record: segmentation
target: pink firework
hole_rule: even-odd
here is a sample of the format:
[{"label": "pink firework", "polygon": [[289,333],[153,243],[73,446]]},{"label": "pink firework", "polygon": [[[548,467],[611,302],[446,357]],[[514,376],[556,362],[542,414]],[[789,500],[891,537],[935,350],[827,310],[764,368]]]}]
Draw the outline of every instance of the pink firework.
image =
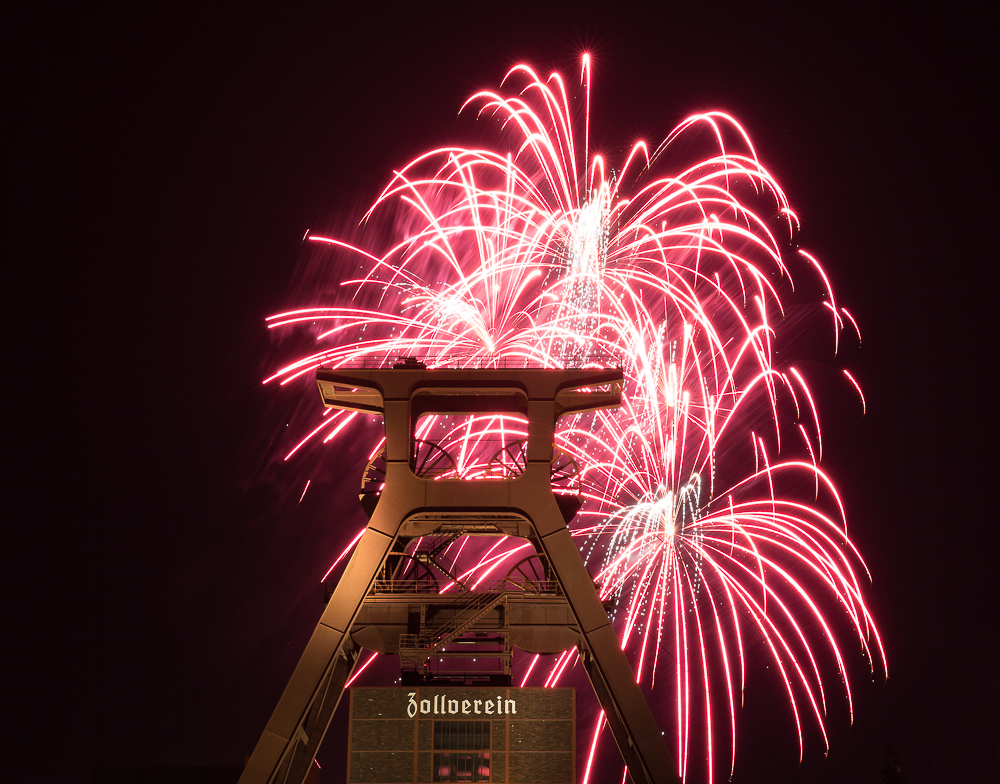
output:
[{"label": "pink firework", "polygon": [[[599,413],[599,422],[564,434],[578,460],[588,460],[587,497],[580,533],[589,537],[583,551],[600,567],[595,576],[605,600],[612,603],[623,648],[632,654],[637,679],[653,688],[658,680],[673,692],[676,753],[682,776],[691,769],[692,738],[702,739],[708,762],[723,738],[731,775],[735,761],[737,716],[746,675],[746,639],[756,639],[756,655],[766,657],[778,672],[802,750],[804,725],[815,725],[826,742],[827,687],[832,681],[851,706],[850,674],[843,647],[853,639],[869,660],[884,663],[884,655],[862,595],[860,557],[844,534],[843,510],[835,488],[813,460],[773,457],[767,441],[778,442],[784,409],[794,414],[796,398],[808,395],[797,374],[761,369],[741,345],[733,344],[728,383],[745,376],[740,363],[747,361],[746,383],[720,390],[695,357],[708,354],[688,325],[669,347],[652,345],[646,355],[668,358],[656,367],[629,366],[629,395],[620,411]],[[750,430],[742,416],[747,407],[767,409],[773,417],[769,434]],[[736,480],[725,464],[735,460],[751,469]],[[814,490],[807,502],[801,499],[803,484]],[[701,766],[712,781],[711,763]],[[746,460],[738,460],[744,443]]]},{"label": "pink firework", "polygon": [[[845,532],[844,514],[836,489],[817,465],[823,448],[815,399],[801,373],[777,360],[793,275],[810,277],[822,287],[834,345],[850,315],[839,307],[820,263],[802,251],[785,255],[798,224],[779,185],[760,163],[746,132],[725,113],[711,112],[687,118],[653,151],[640,141],[615,166],[589,150],[589,58],[583,58],[584,105],[576,112],[559,73],[544,80],[525,64],[510,70],[501,89],[472,95],[463,108],[500,121],[500,137],[492,149],[441,148],[426,153],[399,170],[365,216],[374,240],[370,250],[325,237],[309,237],[358,274],[345,282],[342,301],[273,315],[268,326],[314,325],[317,349],[267,378],[286,384],[323,366],[389,365],[400,356],[419,356],[430,366],[488,367],[514,363],[550,368],[618,363],[626,377],[622,409],[566,420],[557,436],[560,453],[577,466],[584,503],[575,530],[641,683],[673,703],[668,715],[682,776],[733,770],[740,703],[750,653],[776,664],[802,750],[805,726],[816,726],[825,743],[829,685],[850,706],[846,638],[860,645],[871,666],[884,668],[884,654],[862,594],[863,563]],[[416,437],[445,444],[451,476],[501,476],[517,462],[524,423],[501,417],[470,417],[460,422],[428,417]],[[523,554],[523,546],[505,540],[485,553],[460,545],[465,577],[481,580]],[[325,417],[294,449],[344,433],[356,416],[338,413]],[[550,672],[534,676],[552,686],[573,663],[565,653]],[[708,152],[689,160],[676,149],[680,141]]]}]

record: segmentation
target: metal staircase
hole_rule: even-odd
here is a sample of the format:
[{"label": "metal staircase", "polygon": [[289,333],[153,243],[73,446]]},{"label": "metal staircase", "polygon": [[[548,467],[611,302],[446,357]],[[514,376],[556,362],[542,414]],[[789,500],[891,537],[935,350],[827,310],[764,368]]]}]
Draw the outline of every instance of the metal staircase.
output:
[{"label": "metal staircase", "polygon": [[[415,634],[402,634],[399,639],[399,653],[402,659],[413,663],[414,667],[423,674],[427,674],[427,661],[430,657],[443,654],[447,646],[469,632],[486,633],[493,631],[501,634],[504,639],[504,649],[509,648],[508,635],[503,634],[504,629],[492,627],[488,629],[476,628],[480,621],[489,613],[500,605],[504,605],[504,610],[501,614],[505,619],[507,594],[502,590],[469,593],[462,596],[460,601],[453,605],[457,611],[454,615],[438,627]],[[495,642],[498,638],[491,640],[472,639],[468,642]],[[466,657],[471,655],[467,650],[455,655]]]}]

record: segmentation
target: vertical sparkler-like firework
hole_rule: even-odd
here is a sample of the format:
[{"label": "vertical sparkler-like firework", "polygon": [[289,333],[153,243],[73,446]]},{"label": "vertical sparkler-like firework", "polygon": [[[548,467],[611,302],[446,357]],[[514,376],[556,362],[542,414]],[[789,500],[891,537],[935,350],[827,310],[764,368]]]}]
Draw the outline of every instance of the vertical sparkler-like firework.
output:
[{"label": "vertical sparkler-like firework", "polygon": [[[815,399],[803,374],[780,361],[785,301],[793,295],[792,280],[805,276],[820,284],[835,349],[840,331],[854,320],[840,307],[817,259],[791,247],[798,221],[740,125],[724,112],[708,112],[685,119],[655,151],[636,143],[615,168],[589,149],[590,59],[582,58],[583,107],[574,107],[559,73],[543,79],[525,64],[510,70],[500,91],[479,92],[462,109],[500,120],[501,133],[491,149],[441,148],[426,153],[399,170],[365,216],[374,238],[368,249],[321,236],[309,240],[328,245],[336,262],[363,272],[344,283],[341,301],[271,316],[270,328],[317,323],[317,351],[282,368],[267,380],[286,384],[324,365],[389,364],[399,355],[419,355],[429,366],[488,366],[516,362],[545,367],[577,367],[614,362],[626,373],[622,409],[572,418],[560,427],[557,446],[582,469],[583,506],[575,531],[641,684],[666,698],[681,775],[712,780],[724,767],[733,772],[740,705],[749,656],[763,656],[778,672],[801,747],[810,724],[824,737],[830,687],[850,706],[850,661],[860,647],[871,668],[886,666],[880,640],[863,598],[864,563],[846,535],[844,513],[836,489],[819,467],[823,444]],[[519,423],[491,416],[466,422],[451,436],[460,446],[455,475],[489,474],[476,446],[489,438],[509,445],[524,437]],[[483,576],[522,554],[512,545],[483,554],[466,547],[467,574]],[[353,413],[328,415],[288,456],[314,440],[331,440],[349,427]],[[544,679],[549,686],[562,676],[575,654],[564,654]],[[689,160],[676,148],[679,140],[702,153]]]}]

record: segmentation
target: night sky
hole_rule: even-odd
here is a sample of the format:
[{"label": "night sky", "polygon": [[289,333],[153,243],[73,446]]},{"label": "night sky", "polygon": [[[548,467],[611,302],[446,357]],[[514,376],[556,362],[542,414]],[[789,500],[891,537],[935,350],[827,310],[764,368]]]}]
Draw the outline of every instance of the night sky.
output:
[{"label": "night sky", "polygon": [[[824,390],[825,467],[842,489],[852,536],[874,576],[868,602],[884,633],[889,679],[854,668],[856,720],[830,719],[830,757],[814,733],[800,766],[782,695],[757,688],[742,719],[735,782],[880,782],[889,746],[909,783],[994,780],[997,766],[997,520],[994,508],[997,371],[995,281],[995,78],[987,75],[987,19],[962,10],[857,12],[838,7],[701,3],[698,11],[578,4],[506,3],[257,11],[238,5],[203,12],[132,4],[114,10],[36,8],[9,26],[7,188],[8,383],[13,481],[8,481],[6,649],[15,653],[5,672],[11,758],[25,781],[85,782],[94,765],[239,765],[249,755],[322,609],[321,574],[364,519],[353,497],[361,453],[319,450],[282,465],[289,432],[320,404],[309,385],[280,390],[259,382],[297,347],[273,340],[262,320],[287,306],[311,304],[326,283],[301,241],[306,230],[347,233],[396,167],[433,145],[489,139],[457,109],[474,90],[493,86],[519,60],[572,74],[584,49],[595,57],[592,133],[598,147],[613,151],[642,137],[654,143],[694,110],[723,109],[738,117],[802,220],[801,244],[823,260],[839,298],[860,321],[864,342],[833,357],[824,338],[810,348],[821,378],[848,367],[866,390],[867,415],[844,388]],[[319,757],[326,784],[343,781],[344,702]],[[364,683],[388,685],[396,675],[391,661]],[[598,763],[613,773],[617,764],[609,741]]]}]

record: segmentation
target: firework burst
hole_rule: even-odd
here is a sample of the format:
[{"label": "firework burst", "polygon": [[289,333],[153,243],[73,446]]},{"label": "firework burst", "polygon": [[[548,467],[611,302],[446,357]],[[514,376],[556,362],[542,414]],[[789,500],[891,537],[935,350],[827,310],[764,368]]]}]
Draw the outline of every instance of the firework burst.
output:
[{"label": "firework burst", "polygon": [[[580,467],[583,506],[574,529],[642,685],[669,693],[674,742],[681,775],[712,777],[734,765],[739,712],[750,647],[777,667],[802,750],[806,725],[816,726],[824,740],[830,686],[851,705],[846,640],[857,643],[872,666],[884,667],[884,656],[862,592],[863,563],[847,537],[840,496],[819,465],[822,443],[814,397],[801,373],[779,362],[785,299],[793,295],[792,276],[808,275],[823,287],[835,344],[850,316],[839,307],[817,259],[800,252],[787,253],[798,222],[778,184],[760,162],[745,130],[724,112],[708,112],[685,119],[655,150],[637,142],[616,168],[589,150],[590,62],[584,57],[581,72],[585,98],[578,117],[560,74],[543,79],[525,64],[510,70],[500,90],[479,92],[462,109],[499,120],[501,135],[493,149],[440,148],[424,154],[398,171],[365,217],[379,250],[365,249],[331,238],[310,236],[362,273],[343,283],[343,300],[270,317],[271,328],[316,323],[317,350],[283,367],[267,380],[286,384],[323,366],[385,366],[401,355],[418,355],[430,366],[486,367],[516,364],[572,368],[614,362],[625,371],[622,409],[574,417],[561,424],[556,445]],[[520,422],[474,416],[459,426],[429,417],[416,437],[442,432],[456,445],[455,476],[490,476],[495,469],[483,455],[509,453],[523,436]],[[466,548],[467,573],[480,579],[521,553],[509,543],[483,554]],[[354,415],[336,414],[325,419],[293,449],[344,432]],[[552,686],[572,661],[567,653],[543,679]],[[688,162],[675,150],[680,139],[704,152]]]}]

